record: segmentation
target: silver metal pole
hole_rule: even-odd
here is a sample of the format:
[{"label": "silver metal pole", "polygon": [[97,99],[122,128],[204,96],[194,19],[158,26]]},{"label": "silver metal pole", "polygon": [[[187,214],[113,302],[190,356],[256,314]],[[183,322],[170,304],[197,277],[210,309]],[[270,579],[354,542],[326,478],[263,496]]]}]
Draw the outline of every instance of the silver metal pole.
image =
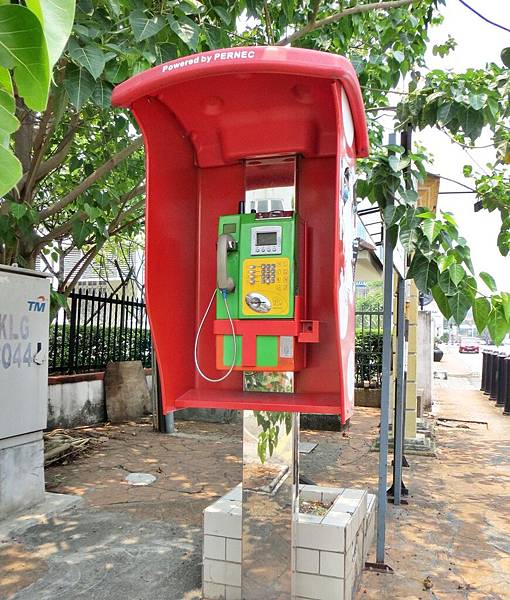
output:
[{"label": "silver metal pole", "polygon": [[[287,600],[294,598],[292,581],[293,563],[293,537],[298,515],[299,461],[298,443],[299,439],[299,414],[243,411],[242,554],[241,586],[243,600]],[[270,439],[276,442],[271,456],[269,456],[269,443],[263,442]],[[277,441],[272,436],[278,427]]]},{"label": "silver metal pole", "polygon": [[[378,504],[377,519],[377,532],[376,563],[383,564],[385,555],[385,523],[387,504],[387,498],[386,493],[387,481],[388,438],[390,390],[391,354],[391,343],[393,288],[393,249],[388,235],[387,228],[385,228],[384,245],[384,292],[383,315],[383,345],[382,368],[380,425],[379,448]],[[396,137],[393,133],[390,137],[390,144],[396,142]],[[387,205],[393,204],[393,198],[388,198]]]},{"label": "silver metal pole", "polygon": [[394,440],[394,474],[393,483],[394,505],[400,505],[401,501],[402,469],[404,434],[404,423],[405,361],[404,353],[405,349],[405,282],[403,278],[399,276],[397,288],[397,356],[396,379],[397,386],[395,404],[395,417],[393,430]]}]

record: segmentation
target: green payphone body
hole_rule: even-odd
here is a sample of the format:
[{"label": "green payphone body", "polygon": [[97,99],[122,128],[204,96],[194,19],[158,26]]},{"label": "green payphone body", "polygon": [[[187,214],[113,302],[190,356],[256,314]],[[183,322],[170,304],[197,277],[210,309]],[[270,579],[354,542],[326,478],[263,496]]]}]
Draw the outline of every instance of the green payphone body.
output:
[{"label": "green payphone body", "polygon": [[[235,369],[266,370],[294,370],[296,356],[294,335],[280,335],[293,326],[288,322],[296,317],[297,272],[297,216],[294,211],[276,211],[220,216],[218,230],[217,263],[218,289],[216,307],[217,329],[216,345],[217,367],[221,369],[229,368],[233,363]],[[235,340],[231,330],[223,334],[217,331],[230,319],[235,321]],[[255,355],[250,357],[246,342],[250,337]],[[288,320],[283,325],[281,320]]]}]

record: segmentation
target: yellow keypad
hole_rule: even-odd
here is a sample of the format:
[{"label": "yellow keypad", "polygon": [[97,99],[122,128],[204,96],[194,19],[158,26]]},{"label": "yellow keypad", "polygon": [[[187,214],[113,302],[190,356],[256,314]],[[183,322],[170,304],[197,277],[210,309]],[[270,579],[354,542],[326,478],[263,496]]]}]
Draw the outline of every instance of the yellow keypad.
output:
[{"label": "yellow keypad", "polygon": [[285,316],[289,312],[290,284],[290,262],[288,257],[274,257],[269,257],[245,259],[243,263],[242,296],[241,300],[242,314],[246,316],[262,316],[261,312],[253,310],[245,301],[246,296],[253,293],[262,295],[270,302],[271,308],[263,314],[268,317]]}]

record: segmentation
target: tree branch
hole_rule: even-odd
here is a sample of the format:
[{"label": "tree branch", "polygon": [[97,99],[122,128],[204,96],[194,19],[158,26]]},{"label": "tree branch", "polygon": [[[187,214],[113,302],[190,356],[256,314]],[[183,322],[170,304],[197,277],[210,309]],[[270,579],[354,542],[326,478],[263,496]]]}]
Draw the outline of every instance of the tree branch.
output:
[{"label": "tree branch", "polygon": [[65,208],[83,193],[92,186],[95,182],[115,168],[119,164],[139,148],[143,143],[142,137],[139,137],[128,146],[117,153],[87,177],[76,187],[64,197],[40,212],[40,221],[59,212]]},{"label": "tree branch", "polygon": [[70,122],[69,127],[65,135],[60,142],[57,148],[52,156],[41,164],[44,153],[48,145],[49,141],[50,132],[48,132],[48,136],[44,141],[31,165],[29,172],[24,175],[18,186],[19,190],[26,183],[24,193],[24,199],[28,202],[32,193],[34,184],[60,165],[64,160],[71,149],[74,137],[81,124],[79,115],[74,114]]},{"label": "tree branch", "polygon": [[268,5],[266,0],[265,0],[263,8],[264,10],[264,15],[266,35],[268,39],[268,45],[274,45],[275,39],[274,41],[274,36],[272,31],[271,20]]},{"label": "tree branch", "polygon": [[312,20],[301,29],[279,40],[276,44],[278,46],[283,46],[291,44],[311,32],[336,22],[349,15],[359,14],[380,9],[384,10],[402,7],[412,4],[418,0],[392,0],[354,6],[319,20]]},{"label": "tree branch", "polygon": [[[128,215],[139,208],[145,203],[145,198],[123,213],[122,210],[129,200],[144,192],[145,188],[145,182],[129,191],[120,198],[119,199],[119,212],[114,220],[113,220],[108,229],[115,229],[124,216]],[[45,235],[39,238],[37,244],[34,248],[34,252],[39,252],[41,248],[54,240],[62,237],[71,231],[73,224],[72,220],[67,220],[67,221],[58,226],[53,228]],[[86,213],[82,211],[75,214],[76,217],[84,219],[88,218]]]},{"label": "tree branch", "polygon": [[[60,287],[59,285],[59,291],[63,293],[67,296],[74,288],[83,274],[99,251],[100,247],[95,245],[87,251],[83,256],[81,260],[81,265],[79,261],[69,273]],[[75,269],[80,265],[78,270]]]}]

